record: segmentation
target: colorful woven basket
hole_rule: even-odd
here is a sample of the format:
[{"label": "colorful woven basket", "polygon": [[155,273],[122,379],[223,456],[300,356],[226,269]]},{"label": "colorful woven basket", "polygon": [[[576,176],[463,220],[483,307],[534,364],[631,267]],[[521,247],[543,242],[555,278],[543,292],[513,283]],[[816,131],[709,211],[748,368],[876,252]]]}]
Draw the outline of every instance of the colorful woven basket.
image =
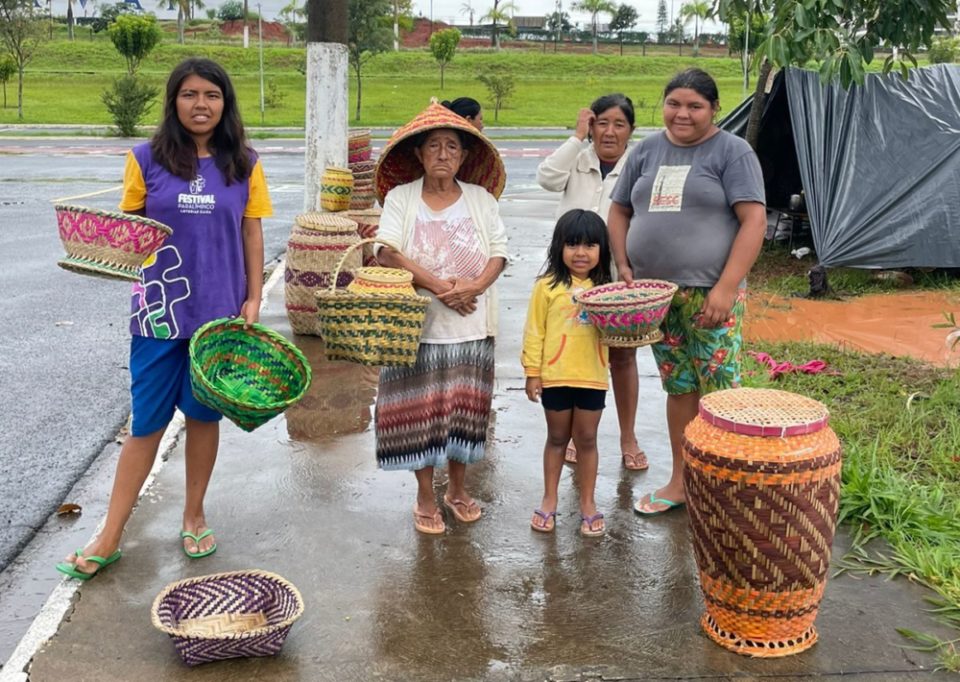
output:
[{"label": "colorful woven basket", "polygon": [[812,646],[818,638],[814,623],[826,583],[840,495],[841,447],[838,438],[827,425],[828,412],[820,402],[782,390],[739,388],[711,393],[701,398],[698,417],[686,427],[683,438],[684,483],[697,563],[706,609],[700,625],[714,642],[737,653],[758,657],[779,657],[798,653]]},{"label": "colorful woven basket", "polygon": [[[351,207],[351,209],[343,214],[347,217],[356,222],[358,231],[362,237],[374,237],[376,233],[382,213],[382,209],[374,208],[355,209]],[[363,265],[368,267],[379,265],[374,254],[372,244],[368,243],[363,245]]]},{"label": "colorful woven basket", "polygon": [[371,131],[368,129],[353,129],[349,131],[348,140],[348,160],[350,164],[361,162],[365,162],[369,160],[372,152],[372,144]]},{"label": "colorful woven basket", "polygon": [[[288,241],[284,274],[285,284],[285,304],[292,331],[296,334],[319,335],[319,330],[315,293],[329,286],[333,272],[341,258],[351,245],[359,241],[358,224],[344,213],[335,214],[313,212],[297,216]],[[354,270],[362,265],[360,255],[356,254],[346,262],[346,268],[340,273],[337,286],[346,286],[352,279]]]},{"label": "colorful woven basket", "polygon": [[293,624],[304,612],[303,600],[297,588],[279,575],[259,570],[243,570],[189,578],[170,584],[156,596],[150,611],[153,626],[170,636],[181,659],[190,666],[213,661],[242,657],[257,657],[275,655],[280,651]]},{"label": "colorful woven basket", "polygon": [[72,272],[125,281],[141,281],[140,268],[144,261],[157,250],[172,232],[171,228],[161,223],[141,216],[68,205],[55,205],[60,238],[67,255],[58,262],[59,266]]},{"label": "colorful woven basket", "polygon": [[637,347],[655,343],[662,339],[660,326],[668,311],[673,297],[678,288],[675,284],[661,280],[641,279],[629,283],[619,282],[597,286],[575,295],[574,299],[582,307],[591,323],[597,328],[603,345],[617,347]]},{"label": "colorful woven basket", "polygon": [[468,154],[456,176],[459,180],[482,186],[498,199],[504,189],[506,176],[505,168],[499,153],[493,143],[463,118],[442,106],[434,97],[430,105],[412,120],[395,131],[378,157],[375,178],[376,199],[383,205],[386,194],[395,186],[411,182],[423,176],[423,169],[413,152],[413,144],[417,134],[436,129],[452,129],[464,132],[475,138]]},{"label": "colorful woven basket", "polygon": [[227,417],[245,431],[252,431],[283,411],[302,397],[310,385],[312,377],[311,369],[302,353],[280,334],[260,324],[252,324],[245,330],[243,318],[222,318],[203,325],[191,338],[189,345],[190,365],[193,393],[199,401]]},{"label": "colorful woven basket", "polygon": [[354,186],[354,179],[349,168],[327,166],[321,177],[320,198],[321,208],[327,211],[334,212],[345,210],[349,208],[351,196]]},{"label": "colorful woven basket", "polygon": [[[358,291],[330,288],[316,294],[319,313],[321,334],[325,342],[327,357],[332,360],[342,360],[373,366],[414,366],[427,307],[431,299],[416,294],[409,282],[402,282],[381,271],[398,269],[375,268],[378,272],[365,272],[366,268],[361,268],[356,275],[366,274],[363,282],[354,287]],[[351,248],[367,243],[374,243],[376,239],[364,239]],[[400,270],[399,277],[407,271]]]}]

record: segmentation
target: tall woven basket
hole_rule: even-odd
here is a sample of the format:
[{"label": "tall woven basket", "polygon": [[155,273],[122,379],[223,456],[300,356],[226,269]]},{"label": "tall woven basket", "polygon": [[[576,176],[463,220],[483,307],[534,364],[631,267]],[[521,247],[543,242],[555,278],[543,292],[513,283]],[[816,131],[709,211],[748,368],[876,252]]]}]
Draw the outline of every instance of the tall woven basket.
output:
[{"label": "tall woven basket", "polygon": [[185,579],[168,585],[154,600],[151,611],[151,621],[156,628],[170,636],[183,662],[190,666],[229,658],[270,656],[279,653],[294,622],[304,613],[304,602],[297,588],[279,575],[261,570],[241,570]]},{"label": "tall woven basket", "polygon": [[739,388],[710,393],[701,399],[698,417],[686,427],[683,439],[684,481],[698,569],[707,610],[700,623],[711,640],[737,653],[757,657],[781,657],[804,651],[813,645],[818,637],[814,623],[825,587],[837,517],[840,490],[841,448],[838,438],[827,425],[828,412],[821,402],[780,390]]},{"label": "tall woven basket", "polygon": [[[358,227],[358,232],[365,237],[370,237],[375,236],[382,213],[382,209],[378,208],[355,209],[351,208],[342,215],[356,222]],[[379,265],[373,253],[373,244],[367,243],[363,245],[362,255],[363,265],[368,267]]]},{"label": "tall woven basket", "polygon": [[[332,360],[342,360],[373,366],[414,366],[429,299],[418,295],[412,285],[412,275],[405,270],[390,268],[360,268],[355,279],[347,289],[336,289],[333,284],[325,291],[316,294],[322,336],[325,342],[327,357]],[[366,243],[374,243],[376,239],[364,239],[350,248],[356,248]]]},{"label": "tall woven basket", "polygon": [[[358,224],[347,215],[311,212],[296,217],[294,226],[289,237],[284,275],[285,283],[285,304],[292,331],[296,334],[318,335],[319,331],[315,293],[328,287],[337,264],[352,245],[359,241]],[[353,254],[347,261],[336,282],[337,286],[346,286],[353,279],[353,271],[361,265],[360,254]]]}]

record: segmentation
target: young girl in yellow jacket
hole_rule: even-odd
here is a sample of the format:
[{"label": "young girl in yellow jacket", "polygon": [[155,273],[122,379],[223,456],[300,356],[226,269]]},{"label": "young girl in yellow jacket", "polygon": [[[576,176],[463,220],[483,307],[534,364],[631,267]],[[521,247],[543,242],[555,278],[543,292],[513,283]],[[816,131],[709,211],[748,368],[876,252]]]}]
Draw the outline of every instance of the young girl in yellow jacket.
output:
[{"label": "young girl in yellow jacket", "polygon": [[597,511],[594,494],[598,463],[597,434],[608,385],[608,352],[600,343],[597,331],[587,320],[572,297],[577,293],[611,281],[610,266],[611,256],[605,223],[601,217],[590,211],[575,209],[562,214],[556,225],[544,271],[537,279],[529,303],[523,343],[522,362],[526,379],[526,395],[532,402],[542,402],[547,424],[547,437],[544,449],[544,494],[540,507],[533,512],[531,527],[538,532],[552,532],[555,528],[558,503],[558,488],[567,444],[572,436],[578,453],[578,474],[582,536],[601,536],[605,532],[604,515]]}]

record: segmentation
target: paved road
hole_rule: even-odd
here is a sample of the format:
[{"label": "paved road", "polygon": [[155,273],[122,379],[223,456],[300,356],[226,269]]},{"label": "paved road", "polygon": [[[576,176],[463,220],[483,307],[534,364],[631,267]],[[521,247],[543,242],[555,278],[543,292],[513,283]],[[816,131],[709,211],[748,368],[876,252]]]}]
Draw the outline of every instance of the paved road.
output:
[{"label": "paved road", "polygon": [[[129,288],[121,283],[78,276],[54,267],[62,252],[55,230],[52,200],[117,188],[97,196],[75,200],[75,204],[114,209],[118,199],[123,157],[130,143],[113,139],[40,139],[0,139],[0,318],[0,494],[0,572],[62,501],[76,480],[124,425],[129,411],[126,316]],[[282,255],[292,219],[303,208],[303,143],[295,140],[269,140],[256,144],[263,157],[275,206],[275,218],[265,221],[265,249],[268,262]],[[500,144],[510,179],[508,194],[533,188],[535,165],[556,143],[504,141]]]}]

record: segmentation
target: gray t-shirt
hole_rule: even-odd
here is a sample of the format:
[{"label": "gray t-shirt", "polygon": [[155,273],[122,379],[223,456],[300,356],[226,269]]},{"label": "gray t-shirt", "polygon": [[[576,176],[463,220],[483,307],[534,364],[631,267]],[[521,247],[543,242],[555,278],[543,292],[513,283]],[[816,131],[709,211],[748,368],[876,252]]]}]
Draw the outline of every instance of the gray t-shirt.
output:
[{"label": "gray t-shirt", "polygon": [[633,209],[626,242],[627,255],[635,278],[654,278],[667,280],[683,286],[713,287],[719,279],[739,228],[739,221],[732,207],[739,202],[765,203],[763,175],[756,155],[745,140],[721,130],[707,140],[695,146],[679,146],[671,143],[664,132],[643,139],[631,152],[611,196],[612,201]]}]

